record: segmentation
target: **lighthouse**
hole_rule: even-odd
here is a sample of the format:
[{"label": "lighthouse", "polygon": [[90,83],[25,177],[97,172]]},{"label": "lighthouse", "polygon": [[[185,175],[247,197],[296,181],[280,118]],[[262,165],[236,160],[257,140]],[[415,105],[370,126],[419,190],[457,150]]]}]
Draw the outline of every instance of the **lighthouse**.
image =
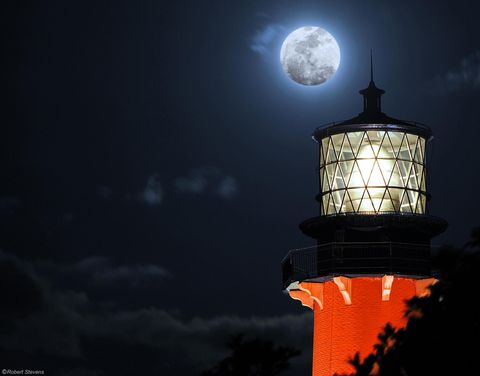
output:
[{"label": "lighthouse", "polygon": [[327,124],[316,129],[312,137],[319,145],[319,161],[318,165],[319,193],[316,198],[319,205],[319,215],[301,222],[299,227],[304,234],[316,240],[316,246],[291,250],[282,261],[283,287],[291,297],[313,311],[314,324],[312,374],[316,376],[350,373],[354,370],[348,361],[358,352],[361,360],[373,351],[378,335],[387,323],[397,328],[405,325],[405,300],[428,293],[428,286],[435,282],[430,263],[431,239],[446,229],[447,221],[429,214],[430,198],[427,182],[427,148],[433,137],[431,129],[424,124],[392,118],[382,112],[381,97],[386,92],[375,85],[373,74],[372,60],[369,86],[359,92],[363,97],[363,111],[349,120]]}]

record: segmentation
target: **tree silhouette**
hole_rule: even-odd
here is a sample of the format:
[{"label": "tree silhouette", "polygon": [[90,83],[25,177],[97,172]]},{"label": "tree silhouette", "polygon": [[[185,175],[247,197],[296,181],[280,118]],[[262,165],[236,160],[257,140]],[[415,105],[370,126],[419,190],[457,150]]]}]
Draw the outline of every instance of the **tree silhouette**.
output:
[{"label": "tree silhouette", "polygon": [[439,282],[430,287],[430,295],[426,297],[416,297],[407,302],[407,312],[408,321],[405,328],[396,330],[388,324],[379,336],[379,341],[372,354],[361,360],[358,353],[349,361],[355,368],[355,376],[380,375],[397,376],[478,374],[480,342],[480,228],[472,230],[472,238],[462,248],[448,247],[443,248],[434,260],[439,272]]},{"label": "tree silhouette", "polygon": [[231,354],[221,361],[213,368],[202,373],[202,376],[270,376],[277,375],[290,367],[289,360],[293,357],[300,355],[300,351],[289,347],[277,346],[271,341],[257,339],[249,340],[245,340],[243,335],[240,334],[232,338],[227,345],[231,351]]}]

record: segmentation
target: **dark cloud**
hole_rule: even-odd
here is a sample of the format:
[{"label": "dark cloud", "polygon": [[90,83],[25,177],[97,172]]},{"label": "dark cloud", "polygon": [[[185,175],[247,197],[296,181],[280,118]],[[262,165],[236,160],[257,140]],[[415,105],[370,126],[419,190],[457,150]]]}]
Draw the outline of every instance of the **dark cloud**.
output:
[{"label": "dark cloud", "polygon": [[0,319],[25,317],[38,310],[42,307],[44,299],[42,288],[39,281],[31,269],[22,265],[18,259],[0,251]]},{"label": "dark cloud", "polygon": [[140,265],[132,267],[126,266],[121,266],[105,268],[93,275],[94,280],[98,283],[117,283],[121,281],[127,281],[134,285],[140,285],[146,282],[160,278],[170,277],[170,273],[163,268],[156,265]]},{"label": "dark cloud", "polygon": [[285,31],[285,29],[282,25],[275,23],[271,23],[266,25],[257,31],[251,39],[249,45],[250,49],[261,56],[270,55],[274,46],[274,43],[277,39],[281,33]]},{"label": "dark cloud", "polygon": [[140,196],[140,200],[147,204],[152,206],[161,204],[163,199],[164,194],[161,183],[159,179],[159,175],[155,173],[148,177],[145,189],[141,192]]},{"label": "dark cloud", "polygon": [[455,92],[476,90],[480,89],[480,51],[477,51],[463,58],[456,67],[452,69],[445,74],[435,79],[431,85],[430,91],[435,94],[447,94]]},{"label": "dark cloud", "polygon": [[[7,356],[2,359],[2,367],[8,368],[20,361],[24,369],[33,365],[55,375],[127,375],[147,372],[161,374],[192,375],[210,367],[225,355],[225,342],[231,336],[241,332],[251,337],[271,339],[304,350],[304,356],[298,361],[300,366],[308,368],[312,314],[244,318],[233,316],[222,316],[210,318],[193,317],[187,318],[165,310],[150,308],[130,310],[121,309],[115,310],[103,308],[92,303],[85,292],[75,292],[55,287],[37,273],[34,265],[12,256],[2,254],[2,261],[9,262],[6,266],[12,272],[2,274],[2,285],[17,289],[28,280],[28,288],[23,288],[22,300],[36,295],[37,303],[30,307],[19,307],[16,311],[28,311],[28,315],[13,315],[11,323],[12,330],[0,332],[0,350]],[[106,263],[100,259],[91,258],[75,265],[70,270],[99,269]],[[8,292],[3,288],[1,299],[8,298]]]},{"label": "dark cloud", "polygon": [[110,199],[112,196],[112,191],[111,187],[100,185],[97,190],[99,195],[103,198],[106,199]]},{"label": "dark cloud", "polygon": [[[228,200],[234,198],[238,192],[238,185],[236,179],[232,176],[225,174],[218,168],[211,166],[205,166],[199,168],[193,169],[185,176],[179,177],[173,180],[174,187],[177,192],[195,195],[202,195],[206,194]],[[163,202],[165,194],[165,190],[160,180],[158,173],[154,173],[147,178],[145,188],[136,194],[129,193],[124,197],[128,200],[137,200],[150,206],[155,206],[159,205]],[[114,198],[112,188],[102,185],[97,188],[98,195],[107,200]]]},{"label": "dark cloud", "polygon": [[191,170],[187,176],[181,177],[174,180],[174,185],[177,191],[178,192],[196,195],[207,194],[219,197],[223,199],[231,199],[237,195],[238,191],[238,185],[236,179],[229,175],[224,174],[220,169],[211,166],[207,166]]},{"label": "dark cloud", "polygon": [[117,198],[129,201],[133,200],[150,206],[159,206],[163,202],[165,193],[158,173],[153,173],[147,177],[146,181],[143,188],[138,191],[133,193],[129,192],[121,196],[115,195],[114,190],[110,187],[105,186],[101,186],[98,188],[98,192],[101,197],[105,199],[111,199],[117,197]]},{"label": "dark cloud", "polygon": [[97,286],[105,285],[120,286],[124,287],[127,285],[131,287],[145,287],[171,277],[170,272],[161,266],[152,264],[120,265],[113,263],[111,259],[99,256],[90,256],[75,263],[66,265],[59,265],[51,262],[42,264],[43,271],[51,275],[57,275],[58,278],[64,279],[76,279],[81,281],[85,285],[92,285]]},{"label": "dark cloud", "polygon": [[238,190],[236,181],[233,177],[229,176],[227,176],[223,178],[222,179],[218,185],[217,190],[219,196],[225,199],[230,199],[236,196]]}]

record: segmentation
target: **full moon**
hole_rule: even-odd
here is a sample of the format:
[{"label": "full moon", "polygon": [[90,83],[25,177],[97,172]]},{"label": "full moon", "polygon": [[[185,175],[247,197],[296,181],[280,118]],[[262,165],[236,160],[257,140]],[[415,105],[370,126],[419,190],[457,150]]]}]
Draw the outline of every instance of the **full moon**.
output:
[{"label": "full moon", "polygon": [[280,60],[284,71],[291,79],[300,84],[308,86],[320,85],[332,77],[338,68],[340,61],[340,49],[334,37],[327,31],[319,27],[310,26],[306,26],[295,30],[287,36],[282,45],[280,53]]}]

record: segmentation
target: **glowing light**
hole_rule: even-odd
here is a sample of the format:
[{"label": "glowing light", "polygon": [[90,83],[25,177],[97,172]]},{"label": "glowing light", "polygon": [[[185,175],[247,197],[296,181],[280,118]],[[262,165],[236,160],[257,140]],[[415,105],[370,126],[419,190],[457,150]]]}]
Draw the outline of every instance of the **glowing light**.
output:
[{"label": "glowing light", "polygon": [[[378,211],[384,197],[385,189],[379,187],[383,187],[386,185],[384,176],[391,177],[395,162],[389,159],[385,149],[376,144],[370,144],[368,145],[363,145],[358,152],[357,161],[358,168],[354,169],[351,178],[351,186],[360,187],[364,186],[368,189],[366,192],[370,199],[362,200],[364,191],[360,190],[352,191],[350,197],[354,207],[359,207],[359,211],[369,212]],[[397,193],[396,202],[400,199]],[[395,175],[397,181],[399,176]],[[390,205],[389,209],[394,209]]]},{"label": "glowing light", "polygon": [[425,139],[419,136],[395,131],[372,131],[371,130],[332,135],[322,139],[320,157],[320,173],[322,196],[322,215],[353,212],[358,213],[397,212],[424,213],[426,204],[425,163]]}]

